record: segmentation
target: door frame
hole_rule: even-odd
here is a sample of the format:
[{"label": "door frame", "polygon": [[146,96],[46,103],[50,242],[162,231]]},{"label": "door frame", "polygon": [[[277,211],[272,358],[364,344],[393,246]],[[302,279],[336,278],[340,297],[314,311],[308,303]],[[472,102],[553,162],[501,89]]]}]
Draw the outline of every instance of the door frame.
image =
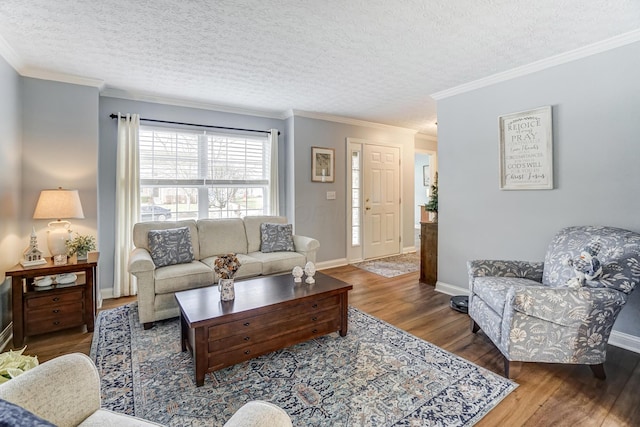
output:
[{"label": "door frame", "polygon": [[347,200],[346,207],[346,231],[345,229],[346,242],[345,240],[347,263],[353,263],[363,261],[364,221],[363,223],[364,215],[363,195],[360,193],[361,207],[359,214],[360,228],[359,245],[352,245],[352,232],[353,228],[352,213],[352,178],[351,155],[355,148],[360,152],[360,161],[361,181],[360,189],[362,189],[364,184],[362,171],[363,153],[364,144],[391,147],[399,149],[399,157],[400,165],[399,167],[398,192],[400,199],[399,232],[399,238],[398,246],[399,254],[403,252],[403,223],[406,204],[403,198],[403,190],[404,186],[403,182],[402,163],[404,153],[403,144],[390,142],[384,142],[367,139],[346,137],[346,180],[345,180]]}]

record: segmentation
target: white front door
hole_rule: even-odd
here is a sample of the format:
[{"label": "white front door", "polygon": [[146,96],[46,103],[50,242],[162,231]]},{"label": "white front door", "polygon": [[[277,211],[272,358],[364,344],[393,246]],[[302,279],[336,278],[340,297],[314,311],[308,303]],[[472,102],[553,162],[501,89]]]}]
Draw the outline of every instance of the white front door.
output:
[{"label": "white front door", "polygon": [[363,144],[363,186],[364,212],[363,255],[364,259],[376,258],[400,253],[400,151],[398,147]]}]

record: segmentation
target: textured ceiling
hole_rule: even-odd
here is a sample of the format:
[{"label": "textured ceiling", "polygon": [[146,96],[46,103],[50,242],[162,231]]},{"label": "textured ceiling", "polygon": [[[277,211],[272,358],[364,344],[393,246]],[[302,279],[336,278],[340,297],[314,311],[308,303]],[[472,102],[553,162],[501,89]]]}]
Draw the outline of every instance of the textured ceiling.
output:
[{"label": "textured ceiling", "polygon": [[24,70],[41,70],[102,80],[107,88],[279,114],[292,109],[353,118],[414,129],[435,135],[436,106],[431,94],[572,50],[640,28],[640,0],[404,0],[400,1],[378,0],[126,0],[74,1],[66,0],[0,0],[0,33]]}]

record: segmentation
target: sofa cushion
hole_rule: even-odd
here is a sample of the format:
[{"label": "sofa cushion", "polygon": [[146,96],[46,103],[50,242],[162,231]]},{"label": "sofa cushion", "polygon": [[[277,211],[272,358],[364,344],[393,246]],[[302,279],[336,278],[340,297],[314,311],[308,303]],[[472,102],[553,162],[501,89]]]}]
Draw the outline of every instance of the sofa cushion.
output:
[{"label": "sofa cushion", "polygon": [[25,427],[55,427],[55,425],[43,419],[23,408],[0,398],[0,426]]},{"label": "sofa cushion", "polygon": [[192,261],[191,263],[179,264],[157,268],[155,271],[155,294],[162,294],[175,292],[210,285],[214,283],[214,273],[212,269],[200,261]]},{"label": "sofa cushion", "polygon": [[148,233],[152,230],[161,230],[188,226],[192,240],[192,251],[196,260],[200,259],[199,245],[197,240],[198,230],[195,220],[183,220],[174,222],[168,221],[155,221],[141,222],[134,224],[133,233],[133,242],[136,247],[146,249],[148,252],[150,249],[148,243]]},{"label": "sofa cushion", "polygon": [[201,259],[216,256],[224,255],[228,253],[247,254],[247,240],[243,221],[239,218],[224,219],[206,219],[198,220],[197,225]]},{"label": "sofa cushion", "polygon": [[287,218],[282,216],[245,216],[243,220],[245,228],[248,246],[247,249],[247,253],[260,251],[261,241],[261,232],[260,228],[262,223],[270,223],[287,224]]},{"label": "sofa cushion", "polygon": [[285,272],[291,272],[294,266],[304,266],[306,262],[305,256],[296,252],[276,252],[268,253],[258,252],[248,253],[248,256],[262,262],[262,274],[267,275]]},{"label": "sofa cushion", "polygon": [[261,244],[260,251],[264,253],[287,251],[295,251],[292,235],[292,224],[262,223],[261,226]]},{"label": "sofa cushion", "polygon": [[[238,279],[258,276],[262,274],[262,263],[256,259],[244,254],[236,254],[237,257],[240,263],[240,268],[235,272],[234,278]],[[213,256],[200,261],[212,269],[214,269],[215,260],[219,257]],[[214,272],[214,283],[217,283],[219,278]]]},{"label": "sofa cushion", "polygon": [[157,268],[172,265],[192,262],[194,260],[193,247],[190,232],[188,227],[175,228],[160,230],[150,230],[148,233],[149,248],[152,259]]}]

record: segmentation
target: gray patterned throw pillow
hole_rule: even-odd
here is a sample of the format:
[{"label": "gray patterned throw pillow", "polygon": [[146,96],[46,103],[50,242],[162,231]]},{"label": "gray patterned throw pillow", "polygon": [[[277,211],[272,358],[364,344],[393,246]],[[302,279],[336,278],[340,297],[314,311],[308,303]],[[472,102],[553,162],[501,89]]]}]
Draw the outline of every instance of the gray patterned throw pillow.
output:
[{"label": "gray patterned throw pillow", "polygon": [[165,266],[192,262],[194,258],[189,227],[181,227],[172,229],[158,230],[150,230],[148,234],[148,242],[152,259],[157,268]]},{"label": "gray patterned throw pillow", "polygon": [[268,252],[291,251],[295,251],[292,235],[292,224],[262,223],[261,226],[261,252],[268,253]]}]

